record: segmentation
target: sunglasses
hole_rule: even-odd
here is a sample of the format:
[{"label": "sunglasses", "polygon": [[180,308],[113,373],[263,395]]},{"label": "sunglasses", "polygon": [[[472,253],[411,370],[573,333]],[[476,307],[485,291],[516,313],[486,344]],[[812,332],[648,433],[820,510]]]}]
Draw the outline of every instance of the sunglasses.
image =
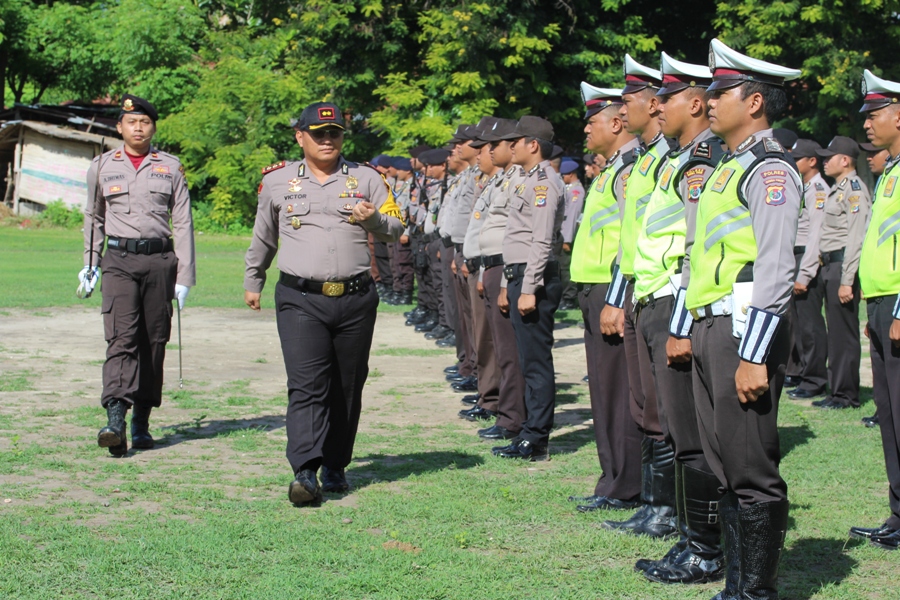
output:
[{"label": "sunglasses", "polygon": [[338,140],[342,138],[344,131],[337,128],[326,128],[328,129],[309,130],[308,133],[317,141],[321,141],[327,138],[334,140]]}]

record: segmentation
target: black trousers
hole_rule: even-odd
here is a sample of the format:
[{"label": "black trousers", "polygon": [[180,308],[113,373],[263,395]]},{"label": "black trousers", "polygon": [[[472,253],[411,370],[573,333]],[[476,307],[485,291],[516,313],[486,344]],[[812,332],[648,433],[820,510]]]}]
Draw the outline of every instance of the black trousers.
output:
[{"label": "black trousers", "polygon": [[412,292],[414,284],[413,253],[411,243],[403,244],[399,241],[393,243],[391,250],[391,260],[393,284],[393,290],[396,292]]},{"label": "black trousers", "polygon": [[390,251],[387,243],[376,240],[374,240],[374,256],[379,275],[380,282],[389,288],[393,289],[392,261]]},{"label": "black trousers", "polygon": [[104,334],[107,344],[106,360],[103,366],[103,387],[101,403],[105,408],[112,399],[122,400],[131,405],[157,407],[161,405],[164,369],[165,347],[170,338],[174,291],[178,261],[173,252],[150,255],[130,254],[109,249],[102,259],[100,265],[103,274],[101,287]]},{"label": "black trousers", "polygon": [[584,337],[593,424],[598,457],[602,473],[595,487],[594,494],[624,500],[631,500],[639,496],[641,485],[641,441],[643,436],[630,411],[630,397],[624,339],[617,335],[607,336],[600,333],[600,313],[606,305],[605,300],[609,284],[578,284],[579,290],[578,302],[583,314],[585,329]]},{"label": "black trousers", "polygon": [[496,355],[496,361],[501,373],[499,382],[498,399],[496,406],[497,420],[496,424],[514,432],[519,432],[526,417],[524,398],[525,390],[525,383],[519,360],[516,338],[509,313],[503,313],[496,304],[500,293],[503,271],[502,266],[492,266],[483,272],[484,300],[486,317],[489,323],[491,336]]},{"label": "black trousers", "polygon": [[870,351],[873,373],[874,397],[879,419],[885,463],[889,485],[889,499],[891,515],[887,522],[891,528],[900,528],[900,348],[889,339],[889,331],[893,320],[892,311],[898,296],[892,295],[870,299],[867,303]]},{"label": "black trousers", "polygon": [[859,397],[861,348],[859,315],[860,285],[857,278],[852,286],[854,295],[850,302],[842,304],[838,297],[843,262],[833,262],[822,267],[820,271],[825,290],[825,313],[828,332],[829,381],[831,398],[842,404],[856,407],[860,405]]},{"label": "black trousers", "polygon": [[517,307],[522,291],[522,277],[507,281],[507,294],[510,307],[510,317],[515,333],[520,365],[525,379],[525,405],[527,415],[519,437],[536,445],[546,445],[553,425],[556,392],[555,385],[555,375],[552,352],[553,342],[554,314],[560,302],[562,288],[558,273],[553,276],[544,278],[544,286],[536,291],[536,310],[524,316],[520,314]]},{"label": "black trousers", "polygon": [[560,267],[560,275],[563,288],[562,295],[562,302],[576,302],[578,298],[578,291],[577,284],[571,280],[570,270],[571,260],[571,253],[561,249],[557,256]]},{"label": "black trousers", "polygon": [[644,434],[661,442],[665,438],[661,426],[649,352],[642,334],[636,323],[635,307],[633,301],[634,283],[630,282],[626,287],[624,309],[624,334],[628,379],[629,377],[632,416]]},{"label": "black trousers", "polygon": [[438,305],[434,295],[433,284],[431,276],[430,262],[428,256],[428,245],[425,241],[423,234],[411,234],[411,239],[410,243],[412,251],[413,267],[417,284],[417,304],[429,310],[438,312]]},{"label": "black trousers", "polygon": [[675,449],[675,459],[705,473],[712,473],[703,451],[694,399],[693,386],[692,362],[668,364],[666,345],[669,338],[669,322],[674,306],[674,297],[670,296],[651,301],[647,305],[639,306],[637,322],[649,352],[655,387],[660,424],[667,443]]},{"label": "black trousers", "polygon": [[792,303],[795,311],[793,325],[795,348],[798,354],[799,374],[802,381],[799,387],[816,393],[824,391],[827,381],[828,339],[825,320],[822,313],[825,291],[825,285],[819,272],[810,282],[806,293],[793,296]]},{"label": "black trousers", "polygon": [[692,337],[694,364],[693,387],[702,444],[707,461],[725,490],[734,492],[738,497],[740,506],[745,508],[757,503],[787,500],[787,485],[780,475],[779,466],[781,456],[777,426],[778,402],[782,391],[790,342],[789,328],[783,320],[777,329],[766,365],[770,388],[754,402],[740,404],[737,394],[735,375],[741,359],[738,353],[740,339],[733,337],[731,316],[716,316],[695,322]]},{"label": "black trousers", "polygon": [[333,469],[343,469],[350,463],[360,415],[362,392],[368,373],[368,361],[376,317],[378,298],[373,285],[368,285],[365,292],[336,298],[303,292],[279,283],[276,287],[275,296],[277,325],[287,374],[288,401],[286,424],[288,442],[286,455],[295,473],[303,468],[316,469],[322,464]]},{"label": "black trousers", "polygon": [[428,269],[431,274],[431,289],[436,303],[439,316],[439,323],[446,327],[450,327],[450,321],[448,313],[447,315],[448,308],[444,300],[442,268],[442,263],[439,256],[440,252],[443,248],[440,239],[436,239],[427,244],[427,253],[429,261]]}]

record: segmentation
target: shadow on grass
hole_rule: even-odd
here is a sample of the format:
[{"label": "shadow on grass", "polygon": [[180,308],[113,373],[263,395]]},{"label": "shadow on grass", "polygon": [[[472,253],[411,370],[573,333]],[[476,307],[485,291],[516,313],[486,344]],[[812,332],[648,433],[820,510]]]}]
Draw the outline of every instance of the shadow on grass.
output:
[{"label": "shadow on grass", "polygon": [[787,426],[778,428],[782,458],[786,456],[793,450],[798,447],[808,444],[812,439],[816,437],[815,433],[805,424],[800,426]]},{"label": "shadow on grass", "polygon": [[188,440],[213,438],[232,431],[246,430],[250,429],[265,432],[285,427],[285,415],[271,415],[250,419],[216,420],[204,420],[179,423],[155,429],[161,435],[155,439],[157,446],[173,446]]},{"label": "shadow on grass", "polygon": [[378,453],[355,457],[346,471],[354,490],[358,490],[373,483],[398,481],[409,477],[449,470],[469,469],[484,464],[484,458],[479,455],[453,451],[437,451],[390,455]]},{"label": "shadow on grass", "polygon": [[[570,454],[576,452],[584,446],[595,444],[594,432],[592,428],[585,428],[572,431],[556,436],[552,436],[549,442],[550,450],[551,454]],[[555,423],[557,427],[561,425],[577,425],[591,418],[591,413],[589,409],[582,411],[566,411],[565,415],[567,416],[573,413],[583,413],[580,415],[575,415],[574,421],[581,418],[580,422],[561,422],[560,415],[558,415]]]},{"label": "shadow on grass", "polygon": [[556,340],[553,346],[554,349],[561,348],[578,345],[584,345],[584,340],[583,336],[578,338],[572,338]]},{"label": "shadow on grass", "polygon": [[839,585],[850,575],[857,564],[856,560],[844,552],[845,541],[821,538],[803,538],[792,544],[790,548],[785,550],[781,560],[779,571],[779,586],[782,597],[794,600],[808,600],[830,585]]}]

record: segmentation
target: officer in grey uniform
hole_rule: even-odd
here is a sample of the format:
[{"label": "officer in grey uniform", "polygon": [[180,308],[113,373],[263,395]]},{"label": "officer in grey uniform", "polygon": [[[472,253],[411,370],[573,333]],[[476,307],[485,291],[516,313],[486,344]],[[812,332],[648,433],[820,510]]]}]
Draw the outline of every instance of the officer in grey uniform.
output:
[{"label": "officer in grey uniform", "polygon": [[421,153],[419,159],[425,167],[426,179],[424,193],[426,210],[423,228],[426,257],[428,261],[428,269],[431,275],[431,292],[433,296],[436,311],[422,322],[415,325],[415,331],[428,333],[437,329],[452,332],[449,326],[448,306],[444,303],[442,268],[439,256],[442,245],[437,226],[437,222],[441,205],[446,194],[448,178],[447,167],[448,151],[444,149],[435,149]]},{"label": "officer in grey uniform", "polygon": [[[117,457],[127,454],[125,416],[128,409],[134,407],[131,426],[133,448],[150,449],[155,444],[149,432],[149,418],[152,408],[161,406],[166,342],[170,339],[173,297],[182,308],[190,288],[196,283],[193,226],[188,189],[180,160],[151,146],[158,116],[155,107],[145,99],[127,93],[123,97],[117,128],[125,144],[94,159],[87,173],[88,201],[85,208],[84,234],[84,268],[79,276],[82,291],[90,293],[103,270],[102,309],[107,350],[104,364],[101,403],[107,410],[108,424],[98,433],[98,444]],[[105,240],[107,252],[102,253]]]},{"label": "officer in grey uniform", "polygon": [[393,280],[393,296],[389,303],[396,305],[411,305],[414,283],[413,253],[410,236],[411,228],[409,216],[414,182],[412,167],[410,159],[401,157],[393,157],[391,164],[397,174],[394,190],[395,199],[407,224],[407,228],[399,240],[392,245],[392,259],[391,263]]},{"label": "officer in grey uniform", "polygon": [[560,174],[564,180],[565,200],[564,216],[561,228],[562,246],[558,258],[560,265],[563,288],[562,300],[560,310],[574,310],[577,306],[577,286],[571,281],[570,268],[572,248],[579,219],[584,206],[585,192],[584,188],[578,177],[578,164],[574,159],[564,158],[560,167]]},{"label": "officer in grey uniform", "polygon": [[777,598],[777,571],[788,522],[787,485],[779,474],[780,450],[776,415],[791,343],[786,315],[793,288],[795,266],[793,250],[801,204],[801,182],[792,160],[768,126],[788,104],[783,82],[799,77],[802,72],[744,56],[715,39],[711,40],[710,69],[713,73],[709,111],[712,132],[724,140],[728,152],[704,186],[699,200],[694,237],[687,240],[690,267],[684,304],[693,317],[694,394],[704,454],[726,493],[718,504],[726,566],[725,588],[716,598]]},{"label": "officer in grey uniform", "polygon": [[859,395],[861,348],[859,320],[860,287],[857,274],[862,247],[871,210],[871,197],[867,186],[854,170],[860,147],[854,139],[837,135],[825,149],[817,152],[822,159],[826,175],[836,180],[826,201],[819,245],[822,284],[824,284],[825,312],[827,324],[830,396],[812,403],[816,406],[829,409],[859,408],[860,404]]},{"label": "officer in grey uniform", "polygon": [[827,380],[828,341],[825,320],[822,314],[825,286],[820,277],[819,246],[829,187],[819,171],[820,158],[817,153],[822,148],[817,142],[806,139],[799,139],[791,151],[804,183],[804,207],[801,213],[795,247],[795,256],[798,264],[791,309],[794,343],[794,350],[798,355],[797,359],[798,371],[794,388],[788,391],[789,397],[797,399],[811,398],[824,393]]},{"label": "officer in grey uniform", "polygon": [[552,352],[554,316],[562,294],[558,263],[553,259],[552,246],[562,221],[563,193],[558,177],[548,171],[553,138],[553,126],[543,118],[527,115],[520,119],[515,130],[503,138],[512,141],[512,162],[526,170],[525,181],[518,186],[512,199],[503,247],[505,286],[497,303],[509,310],[515,334],[521,367],[526,381],[525,401],[527,416],[519,435],[507,446],[493,448],[494,454],[504,458],[516,458],[531,461],[547,460],[549,435],[552,428],[556,395]]},{"label": "officer in grey uniform", "polygon": [[[304,109],[296,124],[296,138],[304,152],[304,160],[278,163],[264,168],[253,237],[245,258],[245,303],[254,310],[260,310],[260,295],[266,280],[266,272],[277,251],[280,276],[275,291],[276,318],[288,378],[287,455],[296,479],[289,486],[289,500],[298,505],[320,501],[322,492],[341,492],[349,489],[343,470],[350,463],[361,410],[362,391],[368,374],[368,359],[379,300],[371,277],[367,234],[387,243],[397,242],[404,229],[399,208],[385,179],[373,168],[348,161],[341,156],[345,122],[338,107],[330,103],[313,103]],[[321,487],[316,472],[322,467]]]}]

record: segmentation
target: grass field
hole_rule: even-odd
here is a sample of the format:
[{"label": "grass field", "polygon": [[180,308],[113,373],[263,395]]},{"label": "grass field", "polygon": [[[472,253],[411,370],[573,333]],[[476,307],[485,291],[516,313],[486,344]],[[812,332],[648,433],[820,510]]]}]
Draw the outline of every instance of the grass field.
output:
[{"label": "grass field", "polygon": [[[421,398],[444,386],[436,381],[385,387],[397,369],[425,360],[448,362],[446,353],[394,344],[373,348],[373,357],[392,361],[372,377],[381,387],[377,412],[362,414],[372,424],[357,440],[356,457],[347,474],[356,489],[349,497],[331,496],[320,509],[295,509],[285,500],[289,473],[284,460],[283,395],[259,394],[246,379],[195,382],[186,390],[168,389],[163,405],[187,417],[154,433],[168,451],[139,453],[126,460],[107,459],[95,444],[96,431],[106,419],[75,383],[53,381],[53,363],[75,360],[40,348],[22,348],[4,336],[3,320],[24,314],[51,317],[57,307],[75,306],[76,275],[81,266],[80,233],[56,230],[24,231],[0,227],[0,365],[14,365],[0,372],[0,598],[436,598],[702,599],[714,596],[719,584],[691,587],[652,585],[631,570],[636,558],[663,555],[669,544],[609,532],[599,527],[606,515],[576,513],[566,496],[590,492],[598,472],[592,430],[569,426],[558,429],[551,440],[552,461],[535,465],[506,462],[490,456],[486,445],[473,439],[473,426],[452,416],[460,406],[450,406],[444,424],[425,426],[404,418]],[[784,398],[780,412],[782,467],[792,504],[786,550],[781,561],[781,592],[784,599],[894,599],[900,596],[900,556],[846,540],[850,525],[879,524],[888,516],[887,486],[878,432],[861,427],[858,419],[873,412],[870,390],[865,390],[866,404],[858,411],[821,411]],[[187,302],[194,307],[242,308],[242,258],[248,239],[198,236],[198,285]],[[560,396],[560,406],[585,421],[590,416],[586,386],[569,386]],[[270,367],[257,353],[246,360]],[[383,307],[388,314],[403,311],[398,307]],[[83,368],[98,371],[98,364],[87,362]],[[99,305],[99,294],[86,302]]]}]

